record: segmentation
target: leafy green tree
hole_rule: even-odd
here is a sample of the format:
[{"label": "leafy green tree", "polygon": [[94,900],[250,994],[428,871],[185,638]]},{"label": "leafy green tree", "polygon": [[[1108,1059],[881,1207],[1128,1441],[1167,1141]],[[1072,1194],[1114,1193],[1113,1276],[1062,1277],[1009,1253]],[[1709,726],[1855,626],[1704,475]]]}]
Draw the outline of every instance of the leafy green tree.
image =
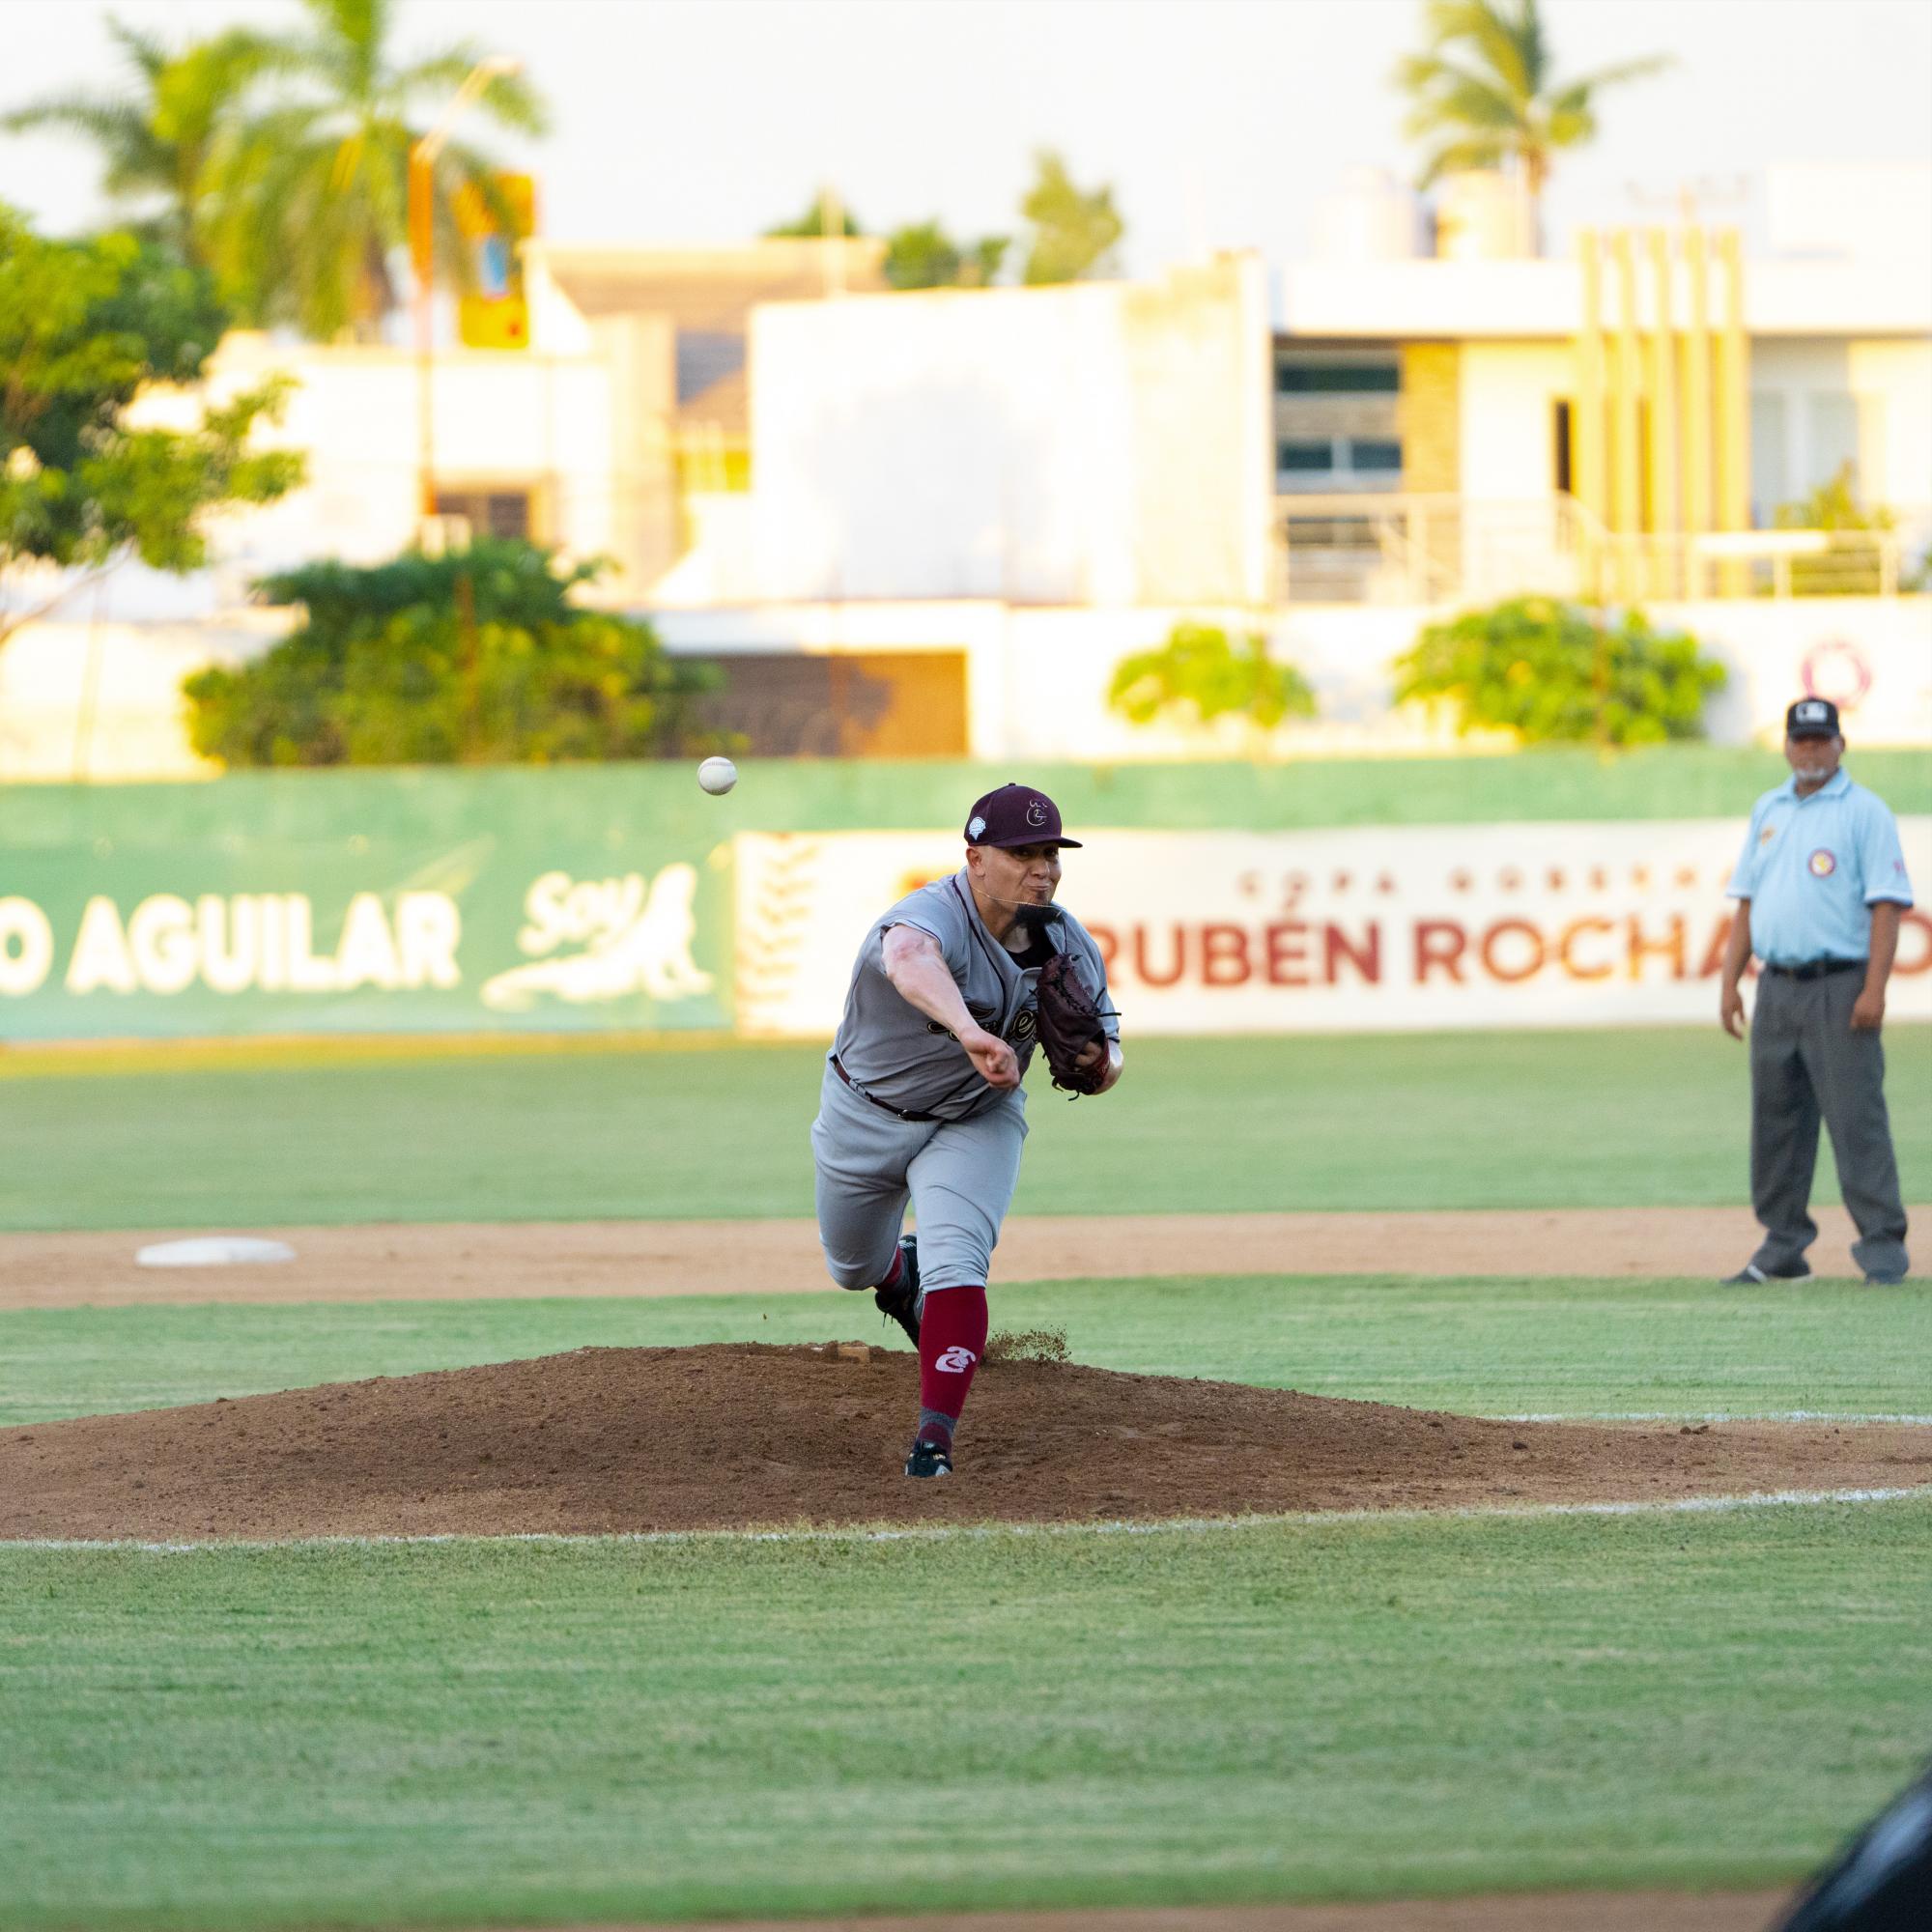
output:
[{"label": "leafy green tree", "polygon": [[103,186],[113,201],[156,218],[158,230],[189,262],[206,262],[202,232],[204,186],[216,147],[237,126],[242,100],[253,82],[275,63],[271,42],[242,28],[175,51],[163,39],[109,17],[107,27],[123,55],[133,84],[118,93],[80,91],[46,97],[0,117],[0,128],[13,132],[53,130],[76,133],[95,143],[103,162]]},{"label": "leafy green tree", "polygon": [[1817,486],[1804,497],[1776,507],[1774,512],[1775,528],[1872,534],[1869,541],[1842,540],[1823,554],[1791,559],[1791,588],[1794,595],[1874,595],[1883,588],[1882,539],[1896,528],[1897,517],[1889,508],[1861,504],[1854,486],[1855,467],[1848,461],[1828,483]]},{"label": "leafy green tree", "polygon": [[252,664],[209,668],[185,679],[194,749],[232,766],[574,761],[637,758],[737,747],[701,724],[698,703],[722,681],[715,669],[669,657],[647,623],[573,605],[570,593],[598,573],[594,563],[560,570],[549,552],[519,540],[490,539],[436,558],[414,550],[372,568],[326,560],[268,579],[259,588],[273,603],[305,607],[302,626]]},{"label": "leafy green tree", "polygon": [[1615,628],[1600,627],[1584,609],[1546,597],[1516,599],[1424,629],[1415,645],[1395,663],[1397,702],[1449,700],[1459,707],[1459,731],[1486,728],[1513,730],[1526,743],[1588,743],[1634,746],[1703,737],[1705,700],[1727,682],[1726,669],[1687,634],[1655,632],[1640,611],[1629,611]]},{"label": "leafy green tree", "polygon": [[1138,725],[1172,717],[1208,725],[1226,716],[1241,719],[1259,743],[1288,718],[1313,718],[1318,710],[1314,693],[1296,667],[1270,659],[1264,637],[1251,633],[1236,640],[1219,627],[1184,622],[1175,625],[1161,648],[1129,656],[1117,667],[1108,694],[1108,705]]},{"label": "leafy green tree", "polygon": [[1517,172],[1535,209],[1558,151],[1591,141],[1597,133],[1596,97],[1606,88],[1655,73],[1670,64],[1667,56],[1650,56],[1614,65],[1577,78],[1559,80],[1537,0],[1430,0],[1425,9],[1426,50],[1405,58],[1395,71],[1396,84],[1412,99],[1404,132],[1431,145],[1420,182],[1425,186],[1446,172],[1505,167]]},{"label": "leafy green tree", "polygon": [[990,287],[999,279],[1006,257],[1011,246],[1011,238],[1003,236],[986,236],[970,244],[961,273],[962,286]]},{"label": "leafy green tree", "polygon": [[[398,299],[388,261],[408,241],[409,152],[440,106],[482,58],[476,45],[463,43],[407,66],[394,65],[389,48],[394,0],[301,0],[310,21],[307,33],[270,42],[268,57],[279,85],[217,151],[203,178],[204,233],[226,293],[252,322],[294,324],[317,339],[373,335]],[[439,267],[462,286],[473,280],[469,252],[457,224],[456,204],[466,186],[508,226],[495,161],[471,146],[451,140],[437,158],[433,184],[435,251]],[[475,104],[503,128],[541,133],[546,114],[537,94],[517,75],[492,75]]]},{"label": "leafy green tree", "polygon": [[838,209],[838,233],[849,238],[860,237],[864,231],[849,208],[831,189],[825,189],[813,198],[803,213],[791,220],[775,225],[763,231],[766,239],[823,239],[827,234],[828,202],[837,201]]},{"label": "leafy green tree", "polygon": [[130,424],[128,409],[147,384],[194,384],[224,327],[206,276],[156,244],[123,233],[72,244],[39,239],[17,215],[0,204],[0,590],[35,565],[77,572],[24,602],[11,595],[0,603],[0,641],[88,582],[134,555],[155,568],[186,573],[207,562],[207,519],[224,505],[272,501],[300,480],[303,463],[297,452],[249,450],[250,430],[278,413],[282,387],[272,383],[204,411],[199,428],[185,431]]},{"label": "leafy green tree", "polygon": [[1062,283],[1109,275],[1117,271],[1117,249],[1123,233],[1123,221],[1114,207],[1111,186],[1084,192],[1074,185],[1060,155],[1043,149],[1037,156],[1037,180],[1021,203],[1021,213],[1033,228],[1021,280],[1029,286]]},{"label": "leafy green tree", "polygon": [[996,281],[1009,243],[1008,237],[987,237],[966,245],[954,242],[937,218],[901,227],[891,234],[883,266],[887,282],[895,289],[910,290],[948,287],[987,287]]},{"label": "leafy green tree", "polygon": [[959,280],[964,257],[937,219],[901,227],[891,234],[883,266],[888,284],[897,290],[915,290],[956,286]]}]

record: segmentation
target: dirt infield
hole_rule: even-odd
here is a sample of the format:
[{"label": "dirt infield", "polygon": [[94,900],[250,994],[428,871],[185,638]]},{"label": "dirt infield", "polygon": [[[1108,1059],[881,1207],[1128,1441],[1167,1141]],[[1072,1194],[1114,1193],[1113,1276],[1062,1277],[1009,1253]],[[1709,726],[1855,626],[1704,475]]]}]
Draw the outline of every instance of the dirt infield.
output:
[{"label": "dirt infield", "polygon": [[[0,1234],[0,1309],[223,1301],[260,1303],[546,1296],[633,1296],[826,1291],[827,1282],[810,1220],[376,1225],[249,1230],[292,1244],[297,1260],[270,1265],[158,1269],[136,1265],[135,1250],[165,1234],[119,1233]],[[1346,1213],[1016,1217],[1006,1225],[994,1279],[1009,1282],[1144,1275],[1348,1274],[1713,1277],[1732,1272],[1753,1249],[1758,1233],[1745,1209],[1625,1208]],[[1854,1230],[1841,1208],[1822,1208],[1814,1264],[1823,1274],[1857,1277],[1846,1256]]]},{"label": "dirt infield", "polygon": [[168,1540],[398,1534],[599,1533],[872,1523],[1065,1522],[1341,1510],[1608,1502],[1818,1489],[1932,1485],[1932,1429],[1902,1426],[1596,1427],[1487,1421],[1206,1380],[1145,1377],[1037,1360],[989,1361],[980,1377],[952,1481],[909,1485],[896,1467],[918,1386],[913,1355],[852,1345],[850,1355],[735,1343],[688,1349],[585,1349],[540,1359],[34,1426],[0,1441],[0,1537]]}]

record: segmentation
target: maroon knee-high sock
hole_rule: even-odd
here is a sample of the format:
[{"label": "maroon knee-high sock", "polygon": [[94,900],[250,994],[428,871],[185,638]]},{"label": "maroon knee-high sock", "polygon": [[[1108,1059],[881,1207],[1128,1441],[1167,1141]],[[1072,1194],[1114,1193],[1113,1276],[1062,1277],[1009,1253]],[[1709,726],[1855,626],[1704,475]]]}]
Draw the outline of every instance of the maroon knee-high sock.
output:
[{"label": "maroon knee-high sock", "polygon": [[950,1442],[985,1346],[988,1326],[986,1289],[974,1284],[926,1292],[921,1318],[920,1359],[921,1410],[919,1435],[941,1435]]}]

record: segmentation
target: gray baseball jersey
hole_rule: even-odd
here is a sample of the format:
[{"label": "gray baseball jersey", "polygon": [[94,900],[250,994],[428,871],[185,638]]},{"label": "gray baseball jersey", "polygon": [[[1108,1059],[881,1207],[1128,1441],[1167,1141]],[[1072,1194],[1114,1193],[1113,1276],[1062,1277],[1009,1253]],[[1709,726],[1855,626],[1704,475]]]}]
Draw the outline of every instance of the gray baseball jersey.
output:
[{"label": "gray baseball jersey", "polygon": [[[989,933],[974,901],[965,870],[904,896],[869,927],[859,951],[834,1048],[836,1058],[857,1087],[888,1108],[963,1122],[1005,1096],[988,1086],[951,1032],[920,1011],[894,987],[884,971],[883,935],[895,925],[911,924],[934,938],[975,1021],[1011,1045],[1024,1074],[1037,1042],[1037,988],[1039,969],[1055,951],[1070,954],[1076,970],[1105,1009],[1105,968],[1096,943],[1074,916],[1059,908],[1027,955],[1016,955]],[[1110,1037],[1119,1037],[1118,1022],[1110,1015],[1104,1023]]]}]

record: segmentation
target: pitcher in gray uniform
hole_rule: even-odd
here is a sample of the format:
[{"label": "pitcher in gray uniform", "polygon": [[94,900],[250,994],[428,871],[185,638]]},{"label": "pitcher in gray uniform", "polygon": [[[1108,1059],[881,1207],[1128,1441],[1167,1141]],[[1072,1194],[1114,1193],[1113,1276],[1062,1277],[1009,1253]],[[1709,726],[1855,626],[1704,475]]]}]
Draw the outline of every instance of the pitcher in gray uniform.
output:
[{"label": "pitcher in gray uniform", "polygon": [[[1087,1050],[1104,1092],[1117,1082],[1122,1065],[1100,951],[1078,920],[1055,904],[1063,850],[1080,845],[1064,835],[1059,810],[1043,793],[1015,782],[979,799],[965,822],[965,864],[958,872],[908,895],[870,925],[859,950],[812,1129],[818,1227],[831,1277],[846,1290],[874,1290],[877,1306],[900,1325],[921,1352],[921,1409],[905,1474],[924,1479],[952,1473],[953,1435],[987,1333],[986,1289],[992,1254],[1015,1186],[1027,1125],[1022,1079],[1037,1045],[1036,988],[1041,967],[1060,952],[1107,1011],[1105,1043]],[[917,1219],[917,1236],[900,1234],[908,1201]]]}]

